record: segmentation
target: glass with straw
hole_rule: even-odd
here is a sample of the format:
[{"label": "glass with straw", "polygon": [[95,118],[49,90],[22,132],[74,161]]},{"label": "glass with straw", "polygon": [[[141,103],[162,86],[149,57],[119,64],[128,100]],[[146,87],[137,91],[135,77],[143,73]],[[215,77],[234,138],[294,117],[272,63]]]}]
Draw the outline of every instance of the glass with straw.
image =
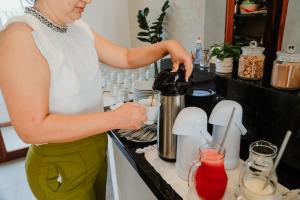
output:
[{"label": "glass with straw", "polygon": [[277,147],[269,142],[262,140],[252,143],[249,150],[250,152],[249,157],[245,163],[241,171],[239,181],[239,188],[237,196],[240,196],[249,200],[263,200],[274,199],[276,194],[277,182],[277,177],[275,171],[280,160],[292,132],[288,131],[281,146],[280,150],[277,157]]}]

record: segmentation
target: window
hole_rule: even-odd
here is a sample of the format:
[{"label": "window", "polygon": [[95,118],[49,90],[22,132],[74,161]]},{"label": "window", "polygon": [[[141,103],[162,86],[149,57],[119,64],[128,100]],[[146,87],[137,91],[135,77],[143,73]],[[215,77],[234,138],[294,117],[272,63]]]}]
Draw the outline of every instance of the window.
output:
[{"label": "window", "polygon": [[11,17],[18,16],[23,14],[24,7],[31,6],[33,5],[34,0],[0,0],[0,27],[4,25]]}]

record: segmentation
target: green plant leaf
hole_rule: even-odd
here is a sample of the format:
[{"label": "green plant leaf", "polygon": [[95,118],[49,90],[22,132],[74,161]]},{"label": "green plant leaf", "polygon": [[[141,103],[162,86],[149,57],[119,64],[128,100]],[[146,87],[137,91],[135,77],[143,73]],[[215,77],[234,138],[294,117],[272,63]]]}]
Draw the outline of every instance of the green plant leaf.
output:
[{"label": "green plant leaf", "polygon": [[148,30],[149,28],[148,23],[145,18],[142,17],[138,19],[139,27],[144,30]]},{"label": "green plant leaf", "polygon": [[161,23],[162,23],[166,14],[167,13],[162,13],[157,20]]},{"label": "green plant leaf", "polygon": [[145,7],[144,11],[140,10],[138,12],[137,19],[139,20],[137,20],[139,24],[139,27],[144,30],[148,30],[149,28],[148,23],[146,18],[145,13],[147,14],[147,12],[150,13],[148,12],[150,11],[146,11],[150,9],[146,9]]},{"label": "green plant leaf", "polygon": [[158,26],[158,25],[154,25],[149,27],[151,28],[149,29],[156,30]]},{"label": "green plant leaf", "polygon": [[153,44],[158,42],[159,41],[157,37],[156,36],[151,38],[151,43]]},{"label": "green plant leaf", "polygon": [[169,6],[170,8],[169,4],[169,0],[166,0],[166,1],[163,5],[161,10],[162,10],[164,13]]},{"label": "green plant leaf", "polygon": [[147,17],[150,11],[148,7],[147,6],[144,10],[144,16]]},{"label": "green plant leaf", "polygon": [[139,31],[138,36],[149,36],[149,33],[147,32],[140,32]]},{"label": "green plant leaf", "polygon": [[148,30],[148,27],[140,24],[139,27],[144,30]]},{"label": "green plant leaf", "polygon": [[216,44],[210,47],[210,49],[212,49],[211,55],[210,57],[216,56],[218,59],[223,60],[224,58],[228,58],[231,57],[235,60],[238,60],[240,55],[240,50],[242,49],[238,46],[233,45],[231,44],[225,43],[223,44]]},{"label": "green plant leaf", "polygon": [[144,8],[143,10],[139,10],[138,12],[137,19],[139,26],[142,29],[146,31],[142,31],[137,34],[138,37],[137,37],[140,41],[154,43],[160,42],[162,39],[161,34],[162,36],[163,30],[163,22],[166,15],[166,10],[170,7],[169,4],[169,0],[166,0],[161,9],[163,11],[162,12],[156,20],[157,21],[152,22],[150,26],[147,20],[147,16],[149,15],[150,11],[148,7]]},{"label": "green plant leaf", "polygon": [[149,38],[138,37],[136,38],[143,42],[147,42],[151,43],[151,40],[147,39]]}]

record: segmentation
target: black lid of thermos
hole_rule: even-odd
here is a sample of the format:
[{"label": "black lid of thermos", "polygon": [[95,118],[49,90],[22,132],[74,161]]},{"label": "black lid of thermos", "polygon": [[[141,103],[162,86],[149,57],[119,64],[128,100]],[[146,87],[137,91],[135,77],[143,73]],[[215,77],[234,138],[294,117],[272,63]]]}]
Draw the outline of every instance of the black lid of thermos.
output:
[{"label": "black lid of thermos", "polygon": [[153,89],[161,91],[161,95],[168,96],[173,96],[182,95],[186,93],[186,89],[190,86],[191,86],[191,82],[186,82],[185,79],[185,70],[180,67],[177,72],[172,72],[168,70],[164,71],[161,71],[157,76],[153,84]]}]

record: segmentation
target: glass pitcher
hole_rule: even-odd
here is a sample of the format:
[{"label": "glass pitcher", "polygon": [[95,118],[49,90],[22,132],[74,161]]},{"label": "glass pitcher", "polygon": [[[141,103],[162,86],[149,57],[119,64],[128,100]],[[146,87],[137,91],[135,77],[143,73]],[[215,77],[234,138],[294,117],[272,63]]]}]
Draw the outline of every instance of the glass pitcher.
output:
[{"label": "glass pitcher", "polygon": [[273,199],[276,192],[277,182],[277,177],[275,172],[271,178],[269,184],[264,187],[264,185],[271,170],[272,169],[274,160],[277,154],[277,147],[269,142],[261,140],[251,144],[249,150],[249,156],[241,170],[239,178],[239,188],[236,195],[241,197],[241,199],[256,200],[268,200]]},{"label": "glass pitcher", "polygon": [[201,146],[199,150],[199,159],[194,161],[191,166],[189,172],[188,181],[189,185],[194,187],[198,195],[201,199],[210,200],[218,200],[222,198],[225,192],[227,184],[227,175],[224,166],[224,162],[225,150],[219,145],[215,143],[210,143]]}]

